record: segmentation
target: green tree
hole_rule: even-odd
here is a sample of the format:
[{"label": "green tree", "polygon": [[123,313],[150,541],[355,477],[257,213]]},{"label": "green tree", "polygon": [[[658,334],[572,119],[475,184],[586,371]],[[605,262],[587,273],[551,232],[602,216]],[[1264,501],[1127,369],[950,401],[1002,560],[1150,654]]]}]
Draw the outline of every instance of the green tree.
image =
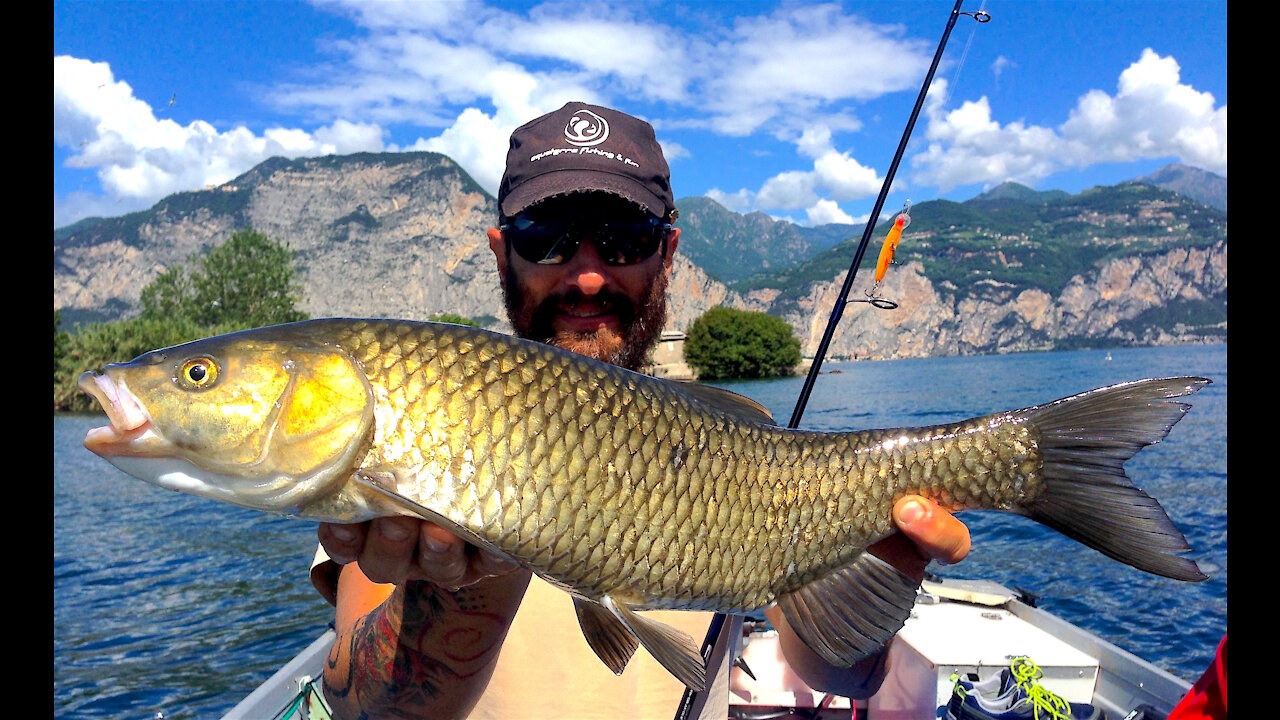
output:
[{"label": "green tree", "polygon": [[176,266],[168,269],[141,290],[140,302],[142,309],[140,316],[157,319],[179,317],[190,318],[193,313],[194,297],[190,279],[186,275],[182,267]]},{"label": "green tree", "polygon": [[308,315],[294,308],[302,291],[295,279],[292,264],[293,254],[287,246],[249,229],[234,233],[229,240],[202,257],[189,275],[182,267],[169,268],[141,291],[142,312],[135,318],[80,327],[70,334],[60,331],[60,314],[55,310],[54,361],[54,411],[95,411],[97,405],[78,389],[78,377],[86,370],[99,368],[110,362],[126,361],[152,350],[246,328],[306,319]]},{"label": "green tree", "polygon": [[772,377],[790,375],[801,359],[800,342],[789,325],[783,320],[764,313],[717,307],[707,311],[690,326],[684,348],[685,360],[701,379],[744,378]]},{"label": "green tree", "polygon": [[61,321],[60,310],[54,310],[54,324],[53,347],[54,367],[55,375],[62,359],[66,354],[68,345],[70,341],[67,333],[61,330]]},{"label": "green tree", "polygon": [[190,278],[191,299],[190,316],[197,322],[213,325],[231,323],[254,327],[306,319],[307,315],[295,309],[301,294],[301,289],[295,278],[292,265],[293,253],[288,247],[254,230],[246,229],[237,232],[225,243],[212,250],[201,259],[199,271]]},{"label": "green tree", "polygon": [[480,323],[468,317],[453,313],[438,313],[429,317],[430,321],[463,325],[479,328],[483,327]]}]

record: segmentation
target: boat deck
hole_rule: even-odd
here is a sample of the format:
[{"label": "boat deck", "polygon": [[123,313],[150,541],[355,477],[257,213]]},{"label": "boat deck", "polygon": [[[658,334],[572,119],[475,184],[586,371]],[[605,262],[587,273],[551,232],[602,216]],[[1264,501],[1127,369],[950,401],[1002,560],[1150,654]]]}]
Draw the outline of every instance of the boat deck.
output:
[{"label": "boat deck", "polygon": [[[1008,588],[986,581],[945,580],[925,583],[911,615],[890,650],[891,671],[878,693],[869,700],[856,702],[814,691],[782,664],[775,631],[763,623],[744,623],[742,656],[755,678],[734,667],[730,685],[730,715],[738,720],[849,717],[854,706],[858,717],[870,720],[937,720],[952,691],[952,674],[975,672],[983,679],[1004,669],[1015,656],[1029,656],[1045,672],[1039,683],[1069,701],[1093,703],[1110,720],[1124,720],[1136,708],[1146,706],[1145,720],[1161,720],[1191,687],[1189,683],[1108,642],[1022,600]],[[224,720],[258,720],[262,718],[324,718],[328,714],[308,710],[321,704],[316,694],[307,695],[322,673],[324,661],[335,636],[331,628],[224,716]]]}]

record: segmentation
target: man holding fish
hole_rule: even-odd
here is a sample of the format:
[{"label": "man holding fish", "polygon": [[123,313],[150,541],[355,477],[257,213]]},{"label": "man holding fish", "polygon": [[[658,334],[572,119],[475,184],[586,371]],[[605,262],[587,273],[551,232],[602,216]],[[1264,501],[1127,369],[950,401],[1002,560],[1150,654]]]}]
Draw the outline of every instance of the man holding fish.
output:
[{"label": "man holding fish", "polygon": [[[566,592],[431,522],[400,516],[353,524],[321,523],[313,583],[336,607],[337,639],[325,672],[325,691],[337,717],[477,717],[490,718],[671,717],[686,686],[643,652],[611,671],[576,634],[587,631],[591,617],[574,615]],[[644,364],[665,324],[667,283],[680,236],[667,164],[649,123],[608,108],[573,102],[514,131],[499,194],[499,224],[487,232],[501,278],[509,318],[516,334],[635,371]],[[872,546],[871,551],[918,581],[929,561],[958,562],[969,552],[967,528],[934,502],[915,495],[899,499],[892,514],[900,532]],[[813,688],[853,698],[871,696],[884,676],[887,647],[851,667],[835,667],[801,643],[776,606],[764,611],[779,631],[787,662]],[[730,639],[740,632],[740,622],[727,622],[707,671],[707,687],[690,717],[727,717]],[[658,611],[649,614],[695,638],[703,638],[711,618],[710,612]]]}]

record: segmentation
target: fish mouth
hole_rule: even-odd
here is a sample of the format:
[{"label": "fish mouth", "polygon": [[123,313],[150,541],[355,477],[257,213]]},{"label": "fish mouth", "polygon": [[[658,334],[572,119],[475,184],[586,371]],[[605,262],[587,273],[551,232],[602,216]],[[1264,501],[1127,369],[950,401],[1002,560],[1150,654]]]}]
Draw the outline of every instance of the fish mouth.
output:
[{"label": "fish mouth", "polygon": [[78,383],[79,388],[95,398],[108,416],[110,425],[90,429],[84,440],[84,446],[90,451],[104,457],[119,456],[155,456],[152,440],[158,437],[144,408],[132,393],[121,383],[117,383],[107,375],[93,371],[87,371],[80,376]]}]

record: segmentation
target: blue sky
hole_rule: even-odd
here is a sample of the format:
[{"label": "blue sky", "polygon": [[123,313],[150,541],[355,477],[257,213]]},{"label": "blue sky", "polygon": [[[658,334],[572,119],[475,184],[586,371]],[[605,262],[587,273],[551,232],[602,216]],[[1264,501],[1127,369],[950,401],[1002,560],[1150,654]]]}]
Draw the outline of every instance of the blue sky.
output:
[{"label": "blue sky", "polygon": [[[54,1],[54,226],[147,208],[168,194],[224,183],[268,158],[425,149],[449,154],[492,194],[496,190],[511,129],[570,100],[597,102],[650,119],[671,163],[676,198],[705,194],[740,212],[756,210],[800,223],[865,222],[878,194],[954,2],[892,1],[857,3],[765,2],[492,2],[452,0],[332,2]],[[963,200],[1005,180],[1072,192],[1131,179],[1177,161],[1226,176],[1226,2],[965,0],[963,11],[986,10],[993,19],[982,26],[963,16],[956,25],[883,211],[935,198]]]}]

